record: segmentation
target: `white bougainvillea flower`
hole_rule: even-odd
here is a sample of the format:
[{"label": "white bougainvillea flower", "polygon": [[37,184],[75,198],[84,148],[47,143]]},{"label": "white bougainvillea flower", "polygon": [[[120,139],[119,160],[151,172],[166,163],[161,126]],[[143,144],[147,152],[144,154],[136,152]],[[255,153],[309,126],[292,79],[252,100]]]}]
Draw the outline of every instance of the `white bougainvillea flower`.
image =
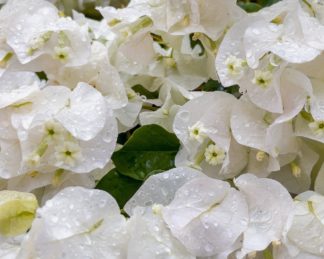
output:
[{"label": "white bougainvillea flower", "polygon": [[295,123],[295,133],[297,136],[304,137],[310,139],[312,139],[321,143],[324,143],[324,121],[320,120],[314,120],[312,116],[309,113],[305,112],[307,113],[302,113],[296,118]]},{"label": "white bougainvillea flower", "polygon": [[7,43],[14,51],[21,63],[25,64],[42,55],[47,54],[49,62],[57,61],[62,64],[70,66],[85,64],[89,56],[90,46],[87,28],[80,26],[69,18],[59,17],[59,13],[56,7],[47,1],[37,0],[29,1],[28,4],[13,0],[8,3],[1,11],[0,16],[7,17],[7,12],[11,13],[6,21],[7,26]]},{"label": "white bougainvillea flower", "polygon": [[262,58],[257,66],[252,68],[247,64],[247,57],[242,42],[243,33],[247,26],[255,20],[243,20],[241,22],[233,26],[226,35],[219,48],[216,58],[215,64],[221,83],[226,87],[236,84],[240,85],[240,92],[246,93],[253,102],[261,108],[273,112],[282,112],[283,108],[280,92],[280,79],[282,72],[286,65],[284,61],[279,60],[276,64],[272,64],[272,59],[276,59],[273,55],[268,53],[262,56]]},{"label": "white bougainvillea flower", "polygon": [[172,233],[180,240],[191,253],[198,256],[210,256],[222,253],[231,248],[242,233],[246,229],[248,221],[248,209],[243,195],[236,190],[230,187],[228,183],[205,177],[201,177],[192,180],[184,185],[176,192],[175,197],[171,203],[162,210],[163,217],[170,228]]},{"label": "white bougainvillea flower", "polygon": [[168,131],[173,132],[173,122],[177,112],[181,106],[186,102],[186,99],[177,88],[170,85],[162,85],[159,91],[159,99],[163,103],[159,109],[153,112],[149,111],[145,111],[140,114],[139,118],[141,125],[152,124],[157,124],[163,127]]},{"label": "white bougainvillea flower", "polygon": [[299,152],[297,154],[295,158],[285,165],[281,167],[279,171],[272,173],[269,177],[278,181],[285,186],[290,193],[298,194],[305,191],[309,190],[311,183],[311,172],[319,158],[319,155],[313,150],[305,143],[301,139],[298,142],[298,148]]},{"label": "white bougainvillea flower", "polygon": [[[291,122],[276,123],[275,120],[277,116],[276,114],[272,114],[266,111],[260,109],[248,101],[243,99],[241,99],[233,108],[233,114],[231,118],[231,127],[233,135],[237,142],[243,145],[256,149],[256,152],[254,152],[255,158],[258,162],[262,162],[270,156],[275,159],[281,154],[295,153],[297,147],[296,140],[293,134],[293,130]],[[280,169],[278,166],[276,171]]]},{"label": "white bougainvillea flower", "polygon": [[[224,38],[219,48],[216,59],[216,68],[221,81],[224,86],[229,86],[235,84],[239,84],[241,92],[245,92],[256,105],[271,112],[282,113],[283,107],[280,86],[284,84],[282,81],[282,71],[285,67],[287,62],[300,63],[306,62],[312,60],[319,55],[320,51],[307,45],[306,38],[301,31],[300,22],[295,12],[302,11],[297,1],[284,1],[267,8],[242,20],[231,28]],[[281,22],[277,25],[277,20]]]},{"label": "white bougainvillea flower", "polygon": [[227,87],[238,83],[238,82],[245,74],[249,67],[248,68],[246,57],[242,43],[243,34],[245,30],[252,21],[249,19],[243,19],[238,23],[237,23],[231,27],[224,37],[218,49],[216,58],[215,63],[216,70],[220,80],[223,86]]},{"label": "white bougainvillea flower", "polygon": [[117,109],[114,110],[114,115],[118,121],[118,126],[119,132],[123,132],[128,130],[134,127],[138,122],[138,117],[143,105],[144,98],[138,94],[132,89],[130,88],[126,88],[127,97],[128,99],[128,103],[124,107]]},{"label": "white bougainvillea flower", "polygon": [[156,258],[169,258],[192,259],[196,258],[195,256],[190,254],[185,248],[171,233],[168,227],[162,218],[162,215],[155,210],[148,208],[145,209],[141,208],[136,208],[128,223],[129,238],[127,250],[127,258],[141,258],[145,259]]},{"label": "white bougainvillea flower", "polygon": [[296,257],[303,253],[312,255],[316,258],[322,258],[324,255],[323,238],[324,240],[323,229],[323,205],[324,197],[321,195],[311,191],[307,191],[295,197],[295,207],[296,207],[293,219],[292,224],[287,235],[287,242],[284,244],[287,246],[288,252],[292,258],[300,258]]},{"label": "white bougainvillea flower", "polygon": [[266,59],[264,63],[260,67],[252,72],[252,71],[242,79],[239,83],[241,87],[241,92],[246,91],[246,93],[249,97],[251,101],[257,105],[257,106],[270,112],[281,113],[283,112],[283,101],[281,95],[281,91],[280,87],[282,83],[281,80],[283,69],[285,68],[285,64],[282,64],[276,67],[267,64],[268,62]]},{"label": "white bougainvillea flower", "polygon": [[189,166],[201,170],[206,174],[211,177],[221,179],[228,179],[235,176],[240,173],[242,169],[246,166],[248,159],[247,149],[243,146],[237,143],[234,138],[231,138],[230,146],[228,152],[224,149],[212,142],[210,142],[206,145],[202,145],[200,149],[196,152],[191,151],[185,148],[186,147],[181,147],[175,159],[175,164],[178,166]]},{"label": "white bougainvillea flower", "polygon": [[[222,255],[224,258],[239,247],[236,242],[239,237],[246,228],[248,220],[247,205],[243,196],[226,182],[209,178],[200,172],[196,170],[188,168],[176,168],[157,175],[151,176],[128,202],[125,207],[128,214],[133,215],[136,207],[152,207],[153,213],[162,215],[164,220],[168,225],[172,233],[193,255],[200,256]],[[216,238],[222,235],[222,238]]]},{"label": "white bougainvillea flower", "polygon": [[62,67],[59,72],[49,76],[50,79],[73,89],[80,82],[85,82],[96,88],[106,99],[109,105],[113,109],[117,109],[127,105],[127,98],[124,84],[116,68],[111,65],[108,60],[107,49],[102,43],[96,41],[91,44],[91,54],[90,58],[86,64],[82,66],[72,67]]},{"label": "white bougainvillea flower", "polygon": [[105,124],[105,115],[107,109],[105,101],[101,94],[87,84],[83,83],[79,83],[77,87],[74,89],[69,98],[69,102],[68,106],[63,108],[55,117],[62,125],[65,128],[75,137],[82,140],[86,141],[91,139],[95,137],[103,128]]},{"label": "white bougainvillea flower", "polygon": [[247,160],[246,150],[235,141],[232,138],[230,130],[230,120],[233,104],[237,102],[236,98],[230,94],[219,92],[205,94],[188,102],[180,108],[175,118],[173,128],[174,132],[181,141],[182,147],[176,158],[176,165],[181,166],[188,165],[186,166],[200,167],[210,176],[225,178],[236,175],[245,167]]},{"label": "white bougainvillea flower", "polygon": [[[284,60],[293,63],[302,63],[310,61],[320,54],[320,50],[308,44],[308,36],[303,27],[306,21],[311,18],[306,16],[298,2],[299,1],[285,1],[273,5],[253,15],[252,14],[254,20],[246,29],[244,33],[243,42],[247,57],[247,61],[251,67],[255,67],[258,63],[258,60],[265,54],[270,51]],[[308,30],[312,30],[316,28],[316,26],[308,22],[309,26]]]},{"label": "white bougainvillea flower", "polygon": [[[145,207],[152,206],[155,204],[164,205],[168,205],[172,201],[177,190],[183,185],[187,182],[197,177],[205,177],[200,171],[190,168],[182,167],[178,167],[159,174],[154,175],[150,177],[146,180],[142,186],[135,194],[126,204],[124,208],[128,215],[133,215],[135,207]],[[159,186],[159,188],[156,187]]]},{"label": "white bougainvillea flower", "polygon": [[269,244],[274,241],[279,241],[285,238],[287,232],[291,224],[294,208],[293,201],[287,190],[279,183],[271,179],[259,178],[250,174],[244,174],[235,180],[235,184],[243,195],[244,195],[248,205],[249,217],[247,229],[244,233],[242,249],[238,254],[238,258],[243,258],[245,255],[255,251],[261,251],[268,247]]},{"label": "white bougainvillea flower", "polygon": [[284,70],[281,79],[281,83],[282,85],[280,90],[282,99],[283,109],[283,113],[277,118],[275,122],[279,123],[293,119],[303,108],[307,104],[309,96],[313,96],[313,89],[312,84],[309,78],[302,73],[297,70],[288,68]]},{"label": "white bougainvillea flower", "polygon": [[298,11],[298,17],[300,20],[300,25],[305,36],[305,39],[308,45],[319,50],[323,50],[324,46],[324,41],[323,34],[324,30],[323,9],[323,2],[315,0],[311,1],[299,1],[303,11],[301,11],[301,7]]},{"label": "white bougainvillea flower", "polygon": [[2,190],[4,191],[0,191],[0,206],[1,210],[0,215],[0,236],[16,236],[25,233],[30,227],[34,219],[38,203],[36,198],[34,194],[14,191]]},{"label": "white bougainvillea flower", "polygon": [[111,6],[101,7],[97,7],[97,9],[101,14],[105,20],[107,25],[110,27],[113,27],[117,25],[120,26],[124,26],[122,25],[133,23],[137,21],[143,16],[148,14],[148,10],[146,10],[138,6],[140,8],[133,7],[132,9],[128,4],[128,8],[116,8]]},{"label": "white bougainvillea flower", "polygon": [[29,257],[43,258],[47,257],[50,250],[52,258],[61,258],[65,256],[69,258],[78,258],[86,256],[93,258],[125,258],[125,244],[127,240],[126,231],[126,222],[124,217],[120,213],[119,207],[114,199],[108,194],[100,190],[91,190],[80,187],[70,187],[63,190],[50,200],[47,201],[44,206],[37,211],[37,216],[23,244],[18,258],[31,258]]},{"label": "white bougainvillea flower", "polygon": [[240,19],[245,13],[237,6],[235,1],[225,1],[221,0],[204,2],[199,0],[176,2],[168,0],[157,1],[139,0],[132,0],[129,5],[129,10],[139,11],[143,12],[150,17],[151,17],[156,28],[160,30],[167,31],[174,34],[185,34],[193,32],[199,32],[204,33],[214,40],[218,39],[225,29],[235,21]]},{"label": "white bougainvillea flower", "polygon": [[114,149],[117,135],[117,126],[111,110],[107,105],[105,99],[97,90],[85,83],[80,83],[73,91],[61,86],[49,86],[45,88],[36,95],[14,109],[11,120],[17,131],[21,149],[23,162],[20,169],[10,177],[33,171],[53,172],[60,168],[80,173],[86,173],[98,168],[102,168],[107,164]]},{"label": "white bougainvillea flower", "polygon": [[[215,69],[213,64],[214,54],[211,54],[208,46],[203,46],[200,40],[196,38],[197,44],[190,46],[190,35],[182,36],[172,36],[168,34],[153,31],[155,33],[143,32],[136,34],[125,43],[121,45],[118,49],[110,50],[114,54],[112,64],[118,68],[118,70],[128,74],[137,75],[147,75],[156,77],[161,81],[160,85],[167,84],[171,84],[176,85],[184,91],[192,90],[196,89],[199,85],[211,78],[216,78]],[[139,45],[142,49],[137,49]],[[143,44],[138,43],[143,41]]]},{"label": "white bougainvillea flower", "polygon": [[[262,179],[250,174],[245,174],[233,181],[240,191],[235,190],[226,182],[210,178],[192,169],[184,168],[177,168],[149,178],[125,206],[127,212],[133,215],[136,207],[152,207],[153,214],[162,214],[172,233],[194,256],[221,256],[218,258],[225,258],[235,251],[240,250],[237,254],[238,258],[264,250],[271,242],[278,243],[285,239],[294,211],[293,201],[288,192],[280,183],[271,179]],[[164,189],[166,185],[170,186],[170,193]],[[223,237],[220,240],[215,235]],[[240,240],[243,247],[238,243]]]},{"label": "white bougainvillea flower", "polygon": [[[282,155],[297,154],[299,148],[293,130],[291,120],[303,109],[307,102],[308,96],[312,94],[311,85],[310,81],[301,73],[295,70],[287,69],[284,72],[281,80],[282,84],[281,94],[284,108],[283,113],[279,114],[270,113],[264,110],[258,108],[245,98],[242,98],[233,108],[231,123],[231,127],[233,135],[240,144],[256,149],[253,153],[256,159],[249,160],[254,164],[249,169],[256,167],[264,168],[264,166],[268,167],[265,162],[261,167],[261,162],[269,161],[272,165],[268,168],[277,171],[280,167],[274,166],[273,162],[279,155],[281,157],[278,162],[283,165]],[[255,170],[261,172],[266,170]]]}]

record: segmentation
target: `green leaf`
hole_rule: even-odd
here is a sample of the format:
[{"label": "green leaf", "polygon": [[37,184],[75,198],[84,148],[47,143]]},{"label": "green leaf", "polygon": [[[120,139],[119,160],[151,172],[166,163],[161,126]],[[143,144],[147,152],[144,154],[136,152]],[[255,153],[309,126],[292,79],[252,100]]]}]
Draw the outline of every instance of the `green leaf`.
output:
[{"label": "green leaf", "polygon": [[96,189],[104,190],[105,191],[112,195],[116,200],[120,207],[121,208],[123,208],[126,202],[132,197],[142,184],[142,181],[139,181],[122,175],[115,169],[113,169],[105,175],[99,182],[96,187]]},{"label": "green leaf", "polygon": [[270,6],[280,1],[281,0],[260,0],[259,3],[259,4],[263,6],[263,7]]},{"label": "green leaf", "polygon": [[250,13],[259,11],[262,7],[260,4],[248,2],[247,3],[239,2],[238,5],[247,12],[249,12]]},{"label": "green leaf", "polygon": [[159,95],[159,91],[151,92],[145,88],[141,85],[136,85],[132,87],[133,90],[141,95],[143,95],[147,97],[147,99],[157,99]]},{"label": "green leaf", "polygon": [[264,259],[273,259],[272,251],[272,247],[269,247],[263,251],[263,253]]},{"label": "green leaf", "polygon": [[304,119],[309,122],[313,122],[314,121],[314,117],[313,119],[312,114],[304,110],[303,109],[300,113],[303,119]]},{"label": "green leaf", "polygon": [[194,33],[191,33],[190,36],[189,35],[191,49],[193,49],[197,46],[196,45],[200,46],[201,50],[201,52],[199,53],[199,57],[200,56],[204,55],[205,51],[205,49],[202,43],[199,39],[194,39]]},{"label": "green leaf", "polygon": [[40,80],[46,80],[47,82],[48,79],[46,73],[43,71],[39,71],[41,72],[36,72],[36,74]]},{"label": "green leaf", "polygon": [[122,174],[138,180],[144,180],[152,171],[159,170],[168,170],[174,167],[174,159],[180,145],[179,141],[175,135],[168,132],[160,126],[152,124],[143,126],[137,129],[124,145],[123,148],[113,154],[112,159],[118,171]]},{"label": "green leaf", "polygon": [[211,79],[209,79],[204,85],[203,83],[202,90],[205,91],[224,91],[224,88],[221,83],[215,80]]},{"label": "green leaf", "polygon": [[242,95],[240,93],[239,91],[239,87],[238,85],[228,86],[230,87],[225,87],[219,82],[215,80],[211,79],[208,80],[208,81],[201,86],[201,90],[210,92],[213,91],[223,91],[231,94],[238,98]]}]

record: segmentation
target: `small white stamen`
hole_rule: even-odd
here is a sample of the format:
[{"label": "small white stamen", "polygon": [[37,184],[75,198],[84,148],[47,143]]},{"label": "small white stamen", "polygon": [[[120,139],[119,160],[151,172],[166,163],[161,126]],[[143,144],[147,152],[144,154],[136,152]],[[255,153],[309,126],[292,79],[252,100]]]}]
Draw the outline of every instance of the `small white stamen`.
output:
[{"label": "small white stamen", "polygon": [[241,59],[231,55],[226,59],[225,64],[227,67],[228,74],[234,77],[238,77],[242,75],[247,64],[245,60]]},{"label": "small white stamen", "polygon": [[255,84],[259,86],[264,89],[268,87],[268,85],[272,82],[273,76],[271,72],[270,71],[266,71],[256,70],[255,73],[254,78],[252,80],[253,84]]},{"label": "small white stamen", "polygon": [[203,140],[208,136],[205,134],[206,130],[204,127],[203,123],[199,121],[198,120],[195,124],[189,127],[188,126],[189,134],[190,138],[195,140],[201,143],[203,142]]},{"label": "small white stamen", "polygon": [[205,161],[211,165],[215,166],[223,163],[224,159],[225,159],[226,153],[223,149],[219,148],[218,146],[214,144],[210,144],[206,149],[204,155],[205,157]]},{"label": "small white stamen", "polygon": [[55,148],[55,156],[57,160],[57,165],[60,166],[64,165],[73,166],[77,163],[76,162],[82,158],[81,151],[79,145],[73,142],[64,142],[62,146],[59,146]]},{"label": "small white stamen", "polygon": [[54,49],[55,53],[54,58],[60,60],[62,62],[66,62],[69,58],[69,49],[70,51],[69,47],[55,47]]}]

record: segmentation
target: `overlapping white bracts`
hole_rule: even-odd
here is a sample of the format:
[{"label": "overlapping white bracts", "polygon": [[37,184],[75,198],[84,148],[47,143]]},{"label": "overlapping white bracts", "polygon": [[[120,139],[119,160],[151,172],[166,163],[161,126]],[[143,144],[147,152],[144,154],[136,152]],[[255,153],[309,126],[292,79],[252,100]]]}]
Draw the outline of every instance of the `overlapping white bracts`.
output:
[{"label": "overlapping white bracts", "polygon": [[[131,0],[126,8],[97,7],[104,19],[96,21],[76,12],[69,18],[53,5],[55,1],[35,0],[28,1],[10,0],[0,8],[0,190],[27,192],[0,196],[0,258],[128,258],[187,259],[258,258],[270,253],[277,259],[316,259],[324,257],[323,235],[324,155],[324,77],[322,72],[324,43],[324,10],[322,1],[284,0],[254,13],[246,13],[232,0]],[[118,135],[136,125],[157,124],[178,136],[181,145],[175,160],[176,168],[150,177],[124,207],[130,218],[123,216],[113,198],[103,191],[93,190],[97,177],[114,167],[110,159],[115,149]],[[35,197],[30,192],[35,194],[40,206],[33,221],[36,197],[31,208],[16,197]],[[206,92],[211,83],[220,91]],[[5,226],[8,222],[15,226],[12,231]],[[233,85],[237,85],[239,92],[232,94]],[[293,201],[290,194],[297,195]]]}]

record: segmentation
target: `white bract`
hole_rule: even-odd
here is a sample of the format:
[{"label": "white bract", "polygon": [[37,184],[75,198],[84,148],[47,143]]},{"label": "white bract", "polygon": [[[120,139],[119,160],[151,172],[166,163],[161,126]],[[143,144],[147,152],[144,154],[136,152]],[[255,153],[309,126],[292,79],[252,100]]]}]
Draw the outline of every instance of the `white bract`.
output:
[{"label": "white bract", "polygon": [[[69,18],[65,17],[60,17],[58,11],[55,6],[46,1],[40,0],[35,0],[24,2],[14,0],[9,2],[1,10],[0,16],[5,17],[4,22],[7,27],[5,32],[8,45],[13,49],[19,60],[23,64],[30,62],[39,57],[46,55],[47,62],[59,62],[68,66],[72,66],[84,64],[89,56],[90,46],[89,38],[85,27],[80,26]],[[47,68],[50,65],[46,64]]]},{"label": "white bract", "polygon": [[[35,171],[46,172],[53,172],[58,169],[64,169],[79,173],[86,173],[98,168],[103,168],[108,162],[115,147],[115,142],[117,135],[117,129],[115,119],[104,98],[101,94],[90,86],[84,83],[81,83],[72,91],[62,86],[49,86],[37,91],[36,93],[17,102],[10,107],[3,110],[8,126],[10,125],[12,131],[16,132],[12,137],[3,140],[3,145],[9,145],[7,149],[1,152],[4,170],[1,173],[1,177],[8,179],[19,175]],[[16,156],[16,162],[10,161]],[[8,130],[7,126],[2,130]],[[17,155],[21,157],[19,162]]]},{"label": "white bract", "polygon": [[324,197],[317,193],[311,191],[307,191],[295,197],[295,207],[296,207],[292,223],[287,235],[287,240],[284,244],[286,247],[287,253],[287,258],[301,258],[304,254],[305,258],[322,258],[324,254],[323,241],[324,236],[323,233],[323,201]]},{"label": "white bract", "polygon": [[[141,207],[152,207],[153,212],[161,215],[175,237],[194,255],[203,257],[216,255],[223,259],[237,250],[237,258],[243,258],[246,254],[264,250],[272,242],[280,241],[284,239],[290,225],[293,212],[293,202],[289,194],[281,184],[271,179],[261,179],[249,174],[242,175],[234,181],[239,190],[234,189],[226,182],[210,178],[192,169],[186,168],[177,168],[149,178],[129,202],[125,206],[126,211],[131,215]],[[169,186],[169,191],[165,190]],[[239,241],[243,242],[240,246]]]},{"label": "white bract", "polygon": [[235,180],[235,185],[239,188],[240,192],[244,195],[247,201],[249,212],[249,218],[247,230],[244,233],[242,248],[242,251],[238,254],[238,258],[243,258],[244,255],[257,251],[261,251],[267,248],[270,243],[285,239],[288,230],[291,224],[294,208],[293,201],[287,190],[279,183],[273,180],[258,178],[250,174],[245,174]]},{"label": "white bract", "polygon": [[130,236],[127,251],[127,258],[138,258],[149,259],[154,258],[187,259],[195,259],[196,257],[188,252],[185,248],[171,233],[167,225],[163,220],[162,216],[153,209],[149,209],[137,208],[128,223],[129,232]]},{"label": "white bract", "polygon": [[[224,30],[234,22],[243,16],[244,12],[236,5],[235,1],[219,0],[214,1],[188,0],[177,2],[169,0],[160,0],[156,1],[146,0],[131,0],[127,11],[121,9],[119,16],[112,16],[117,11],[107,8],[106,14],[113,18],[116,18],[124,20],[132,21],[142,15],[148,15],[152,19],[155,26],[160,30],[169,32],[173,34],[187,34],[194,32],[204,33],[214,40],[220,37]],[[127,15],[132,12],[132,16]]]},{"label": "white bract", "polygon": [[97,257],[106,258],[124,258],[125,250],[122,249],[127,241],[126,230],[126,222],[124,217],[120,215],[119,208],[115,200],[108,194],[99,190],[90,190],[79,187],[69,187],[60,192],[53,198],[47,201],[44,206],[37,211],[37,216],[33,223],[32,227],[22,245],[18,258],[44,258],[48,257],[53,258],[60,258],[64,257],[73,258],[78,258],[86,256],[93,258]]},{"label": "white bract", "polygon": [[174,121],[173,130],[182,143],[182,146],[176,157],[176,162],[177,166],[190,166],[196,168],[200,168],[210,176],[216,178],[225,179],[237,175],[245,166],[247,162],[247,156],[246,149],[235,141],[230,131],[230,119],[233,106],[237,101],[233,95],[219,92],[207,93],[188,102],[179,109]]},{"label": "white bract", "polygon": [[[107,6],[110,1],[0,0],[0,257],[6,259],[110,258],[115,259],[237,259],[268,258],[271,252],[274,259],[318,259],[324,257],[323,215],[324,191],[324,73],[324,0],[283,0],[252,13],[247,13],[239,6],[252,7],[250,1],[220,0],[132,0],[123,8]],[[139,126],[158,124],[179,140],[179,150],[158,144],[147,150],[124,148],[113,156],[124,144],[145,141],[147,136],[133,133]],[[94,12],[83,8],[105,2]],[[136,175],[147,176],[138,190],[139,182]],[[92,14],[103,15],[101,21],[89,18]],[[118,207],[135,192],[122,209]],[[112,194],[93,189],[97,186]],[[165,172],[160,172],[161,168],[173,168]],[[258,1],[266,5],[273,1]],[[125,169],[122,159],[128,160]],[[72,10],[74,6],[84,14]],[[178,147],[174,138],[172,146]],[[156,157],[157,151],[164,155]]]}]

